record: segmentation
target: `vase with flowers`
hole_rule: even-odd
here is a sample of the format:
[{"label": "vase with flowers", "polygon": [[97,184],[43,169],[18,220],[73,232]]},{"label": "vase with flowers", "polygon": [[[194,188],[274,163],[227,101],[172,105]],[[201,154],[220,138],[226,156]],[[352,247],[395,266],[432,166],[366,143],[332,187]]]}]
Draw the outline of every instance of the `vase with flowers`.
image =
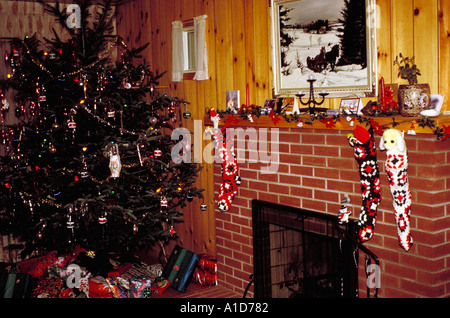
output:
[{"label": "vase with flowers", "polygon": [[430,107],[430,87],[428,83],[418,84],[418,76],[422,75],[415,62],[415,57],[405,57],[401,52],[394,61],[394,65],[398,67],[398,77],[407,80],[408,84],[399,85],[398,98],[399,99],[400,113],[402,116],[409,117],[419,116],[420,112]]}]

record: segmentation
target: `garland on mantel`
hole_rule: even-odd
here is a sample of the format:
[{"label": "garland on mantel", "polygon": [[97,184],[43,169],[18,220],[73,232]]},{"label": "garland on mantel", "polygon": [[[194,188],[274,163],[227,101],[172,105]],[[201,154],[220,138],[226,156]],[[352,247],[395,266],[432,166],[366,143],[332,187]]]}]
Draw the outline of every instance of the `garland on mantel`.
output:
[{"label": "garland on mantel", "polygon": [[[308,114],[288,114],[284,113],[276,114],[273,109],[269,111],[260,106],[252,105],[248,107],[244,105],[236,112],[232,110],[215,110],[212,108],[206,112],[211,118],[211,111],[222,119],[226,119],[229,124],[241,120],[247,120],[251,122],[263,116],[269,116],[276,126],[282,119],[289,123],[296,122],[298,127],[302,127],[306,125],[312,126],[315,121],[319,121],[325,124],[327,128],[332,128],[343,118],[347,121],[357,121],[362,124],[370,125],[374,128],[374,132],[380,135],[387,129],[396,127],[401,124],[405,124],[409,123],[413,126],[415,124],[422,128],[428,128],[436,136],[437,140],[444,141],[450,138],[450,117],[448,126],[444,125],[440,127],[436,124],[436,121],[429,117],[422,117],[411,119],[406,119],[399,121],[397,117],[392,117],[392,122],[383,124],[376,121],[376,118],[382,117],[386,118],[394,115],[392,114],[380,115],[376,117],[362,115],[344,114],[329,115],[324,112],[319,112],[312,115]],[[416,134],[412,128],[407,134]]]}]

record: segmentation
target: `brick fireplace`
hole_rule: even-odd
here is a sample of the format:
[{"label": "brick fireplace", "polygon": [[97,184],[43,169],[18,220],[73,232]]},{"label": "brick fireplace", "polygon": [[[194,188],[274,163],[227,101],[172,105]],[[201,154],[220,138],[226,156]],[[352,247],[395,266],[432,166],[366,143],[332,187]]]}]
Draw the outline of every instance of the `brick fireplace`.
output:
[{"label": "brick fireplace", "polygon": [[[271,126],[278,130],[279,165],[277,173],[271,174],[262,173],[260,168],[268,164],[250,159],[249,152],[245,152],[246,157],[242,160],[242,151],[239,165],[242,182],[229,212],[219,212],[216,207],[216,234],[217,254],[221,285],[243,294],[250,281],[250,276],[253,272],[252,203],[254,199],[321,212],[337,216],[343,198],[348,195],[351,201],[348,207],[352,213],[351,218],[358,219],[361,202],[360,181],[356,162],[353,157],[353,150],[348,144],[346,136],[350,131],[349,127],[328,129],[307,126],[301,127]],[[413,201],[411,225],[414,245],[408,253],[398,246],[392,201],[384,166],[386,154],[378,149],[378,163],[381,173],[382,202],[379,207],[375,235],[365,246],[377,255],[380,261],[380,288],[378,294],[379,298],[410,297],[450,297],[450,214],[449,207],[450,191],[450,141],[437,141],[433,133],[419,133],[405,136],[409,157],[408,173]],[[367,280],[364,270],[364,260],[360,252],[359,261],[359,297],[366,297],[366,286]],[[221,179],[220,164],[214,165],[216,199]],[[235,142],[236,148],[253,149],[247,138],[244,142]],[[247,297],[254,297],[253,286],[248,291]],[[377,146],[381,136],[375,135]],[[275,149],[270,141],[268,149]]]}]

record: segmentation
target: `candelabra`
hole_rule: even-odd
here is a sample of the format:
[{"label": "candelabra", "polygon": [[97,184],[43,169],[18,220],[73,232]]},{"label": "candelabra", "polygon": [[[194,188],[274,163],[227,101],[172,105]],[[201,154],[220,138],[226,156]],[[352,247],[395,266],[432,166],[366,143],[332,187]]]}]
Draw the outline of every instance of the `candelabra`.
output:
[{"label": "candelabra", "polygon": [[328,109],[324,108],[316,108],[316,106],[319,106],[323,104],[327,95],[329,95],[330,94],[323,90],[318,94],[322,97],[322,101],[317,101],[314,96],[314,83],[316,80],[313,76],[309,76],[307,81],[310,83],[310,93],[308,101],[304,102],[302,98],[305,94],[301,91],[299,91],[296,95],[299,99],[301,104],[309,107],[300,109],[300,113],[308,110],[312,116],[314,114],[316,110],[321,111],[325,111]]}]

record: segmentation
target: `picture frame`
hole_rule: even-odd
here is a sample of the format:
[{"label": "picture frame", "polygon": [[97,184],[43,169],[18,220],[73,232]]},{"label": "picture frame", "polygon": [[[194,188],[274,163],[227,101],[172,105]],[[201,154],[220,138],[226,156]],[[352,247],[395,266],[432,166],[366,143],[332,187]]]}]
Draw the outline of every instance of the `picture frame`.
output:
[{"label": "picture frame", "polygon": [[[370,97],[377,96],[377,60],[376,37],[376,0],[363,0],[357,9],[347,8],[345,0],[271,0],[272,24],[272,50],[274,77],[274,95],[279,96],[293,96],[299,91],[309,91],[310,87],[308,80],[311,76],[315,78],[314,88],[321,91],[326,90],[331,98],[341,98]],[[355,31],[350,22],[345,20],[343,12],[358,16],[360,21],[366,21]]]},{"label": "picture frame", "polygon": [[359,98],[345,98],[341,100],[339,112],[339,113],[344,114],[351,114],[355,115],[362,114],[361,110],[364,107],[361,99]]},{"label": "picture frame", "polygon": [[228,110],[236,114],[240,108],[240,91],[236,90],[229,90],[231,91],[226,91],[226,104],[227,110]]},{"label": "picture frame", "polygon": [[269,109],[275,109],[276,103],[276,99],[266,99],[264,103],[264,108]]}]

